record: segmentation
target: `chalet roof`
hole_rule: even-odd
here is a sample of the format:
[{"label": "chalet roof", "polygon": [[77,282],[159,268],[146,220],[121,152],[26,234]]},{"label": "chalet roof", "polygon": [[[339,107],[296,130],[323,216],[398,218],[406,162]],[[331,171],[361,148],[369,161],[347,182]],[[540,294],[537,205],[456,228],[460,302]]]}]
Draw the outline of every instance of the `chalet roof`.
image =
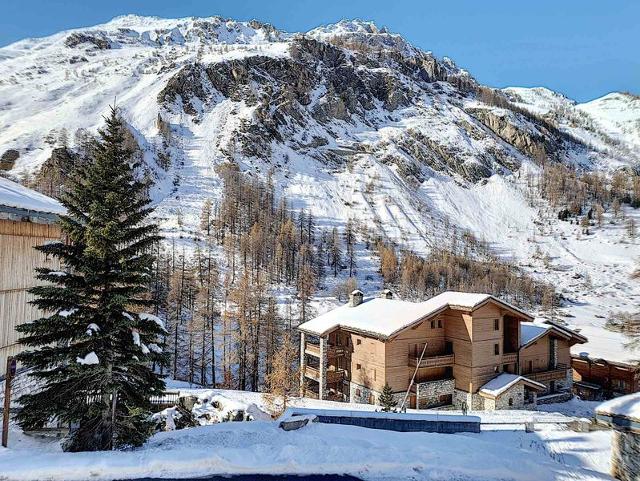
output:
[{"label": "chalet roof", "polygon": [[488,382],[480,388],[479,393],[480,394],[486,397],[496,398],[512,387],[521,382],[535,389],[544,390],[545,386],[540,383],[519,375],[507,373],[502,373]]},{"label": "chalet roof", "polygon": [[578,333],[566,327],[537,317],[533,322],[521,322],[521,347],[527,346],[541,338],[549,332],[553,333],[568,340],[573,339],[578,343],[583,343],[587,341],[585,337]]},{"label": "chalet roof", "polygon": [[488,294],[470,293],[447,291],[423,302],[411,302],[394,299],[378,298],[367,298],[360,305],[354,307],[346,304],[323,314],[299,326],[298,330],[315,335],[325,335],[334,330],[340,328],[359,332],[377,337],[388,338],[424,319],[432,316],[448,308],[467,310],[474,310],[489,301],[493,301],[511,310],[528,319],[532,319],[528,314]]},{"label": "chalet roof", "polygon": [[30,213],[59,215],[66,212],[65,208],[56,200],[0,176],[0,212],[19,213],[18,211],[24,211],[27,215]]}]

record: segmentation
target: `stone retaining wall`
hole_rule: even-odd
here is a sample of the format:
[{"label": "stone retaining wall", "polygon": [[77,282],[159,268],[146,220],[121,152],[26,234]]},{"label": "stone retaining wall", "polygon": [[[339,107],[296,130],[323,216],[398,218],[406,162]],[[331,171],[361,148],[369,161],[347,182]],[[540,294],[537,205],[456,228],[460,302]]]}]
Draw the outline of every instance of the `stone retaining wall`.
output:
[{"label": "stone retaining wall", "polygon": [[432,381],[416,384],[416,405],[419,410],[442,405],[441,396],[449,395],[453,396],[455,385],[455,379],[445,379],[447,380]]},{"label": "stone retaining wall", "polygon": [[640,433],[625,432],[614,430],[612,438],[612,461],[611,474],[617,479],[624,481],[638,481],[640,478]]}]

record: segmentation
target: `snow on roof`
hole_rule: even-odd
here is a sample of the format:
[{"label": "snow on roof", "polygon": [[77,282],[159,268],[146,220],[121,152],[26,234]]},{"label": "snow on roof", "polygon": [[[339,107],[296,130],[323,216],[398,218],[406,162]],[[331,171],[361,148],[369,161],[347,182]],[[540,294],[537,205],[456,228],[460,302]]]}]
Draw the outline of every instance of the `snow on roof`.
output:
[{"label": "snow on roof", "polygon": [[521,341],[520,345],[523,346],[528,344],[541,337],[548,331],[553,327],[549,324],[545,324],[538,322],[521,322]]},{"label": "snow on roof", "polygon": [[601,404],[596,409],[596,413],[606,415],[623,416],[640,420],[640,392],[612,399]]},{"label": "snow on roof", "polygon": [[488,294],[470,293],[448,291],[423,302],[411,302],[394,299],[378,298],[369,298],[357,306],[352,307],[348,303],[298,326],[302,331],[317,335],[323,335],[339,327],[384,337],[390,337],[399,331],[410,326],[420,320],[447,308],[458,308],[472,310],[487,300],[492,299],[528,317],[527,314],[514,307],[507,304]]},{"label": "snow on roof", "polygon": [[543,336],[550,331],[554,331],[554,334],[574,340],[578,343],[585,343],[587,340],[582,334],[567,327],[545,319],[543,318],[537,318],[532,322],[521,322],[521,341],[520,346],[523,347],[535,341]]},{"label": "snow on roof", "polygon": [[545,386],[537,382],[520,375],[506,373],[502,373],[482,386],[479,392],[482,394],[490,396],[495,398],[507,391],[510,388],[521,381],[541,387],[539,388],[544,390]]},{"label": "snow on roof", "polygon": [[58,214],[64,214],[67,210],[56,200],[0,176],[0,210],[4,207],[8,207],[43,213]]}]

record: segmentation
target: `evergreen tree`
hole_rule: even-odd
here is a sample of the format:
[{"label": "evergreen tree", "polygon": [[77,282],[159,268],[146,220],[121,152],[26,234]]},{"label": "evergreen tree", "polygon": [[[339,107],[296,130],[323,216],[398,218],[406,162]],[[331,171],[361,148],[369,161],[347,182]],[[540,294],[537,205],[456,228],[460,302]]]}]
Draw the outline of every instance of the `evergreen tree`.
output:
[{"label": "evergreen tree", "polygon": [[31,292],[37,298],[32,302],[50,315],[18,328],[23,335],[21,342],[34,349],[23,352],[18,358],[41,383],[40,391],[20,397],[22,408],[16,418],[24,429],[37,428],[52,419],[77,425],[64,444],[66,451],[103,450],[142,444],[152,431],[148,416],[150,408],[149,397],[162,392],[165,383],[149,368],[153,362],[162,363],[165,358],[156,342],[164,332],[161,320],[150,314],[137,314],[150,304],[148,287],[153,271],[153,248],[158,239],[156,226],[146,221],[151,211],[144,187],[135,177],[136,165],[130,164],[131,154],[123,145],[125,127],[114,107],[100,132],[89,163],[78,168],[61,200],[68,212],[59,219],[66,243],[50,243],[37,248],[44,253],[60,260],[62,271],[38,268],[37,278],[49,284],[33,288]]},{"label": "evergreen tree", "polygon": [[397,400],[394,397],[391,388],[388,383],[385,383],[383,390],[379,398],[379,402],[382,407],[382,411],[388,412],[394,410],[397,404]]}]

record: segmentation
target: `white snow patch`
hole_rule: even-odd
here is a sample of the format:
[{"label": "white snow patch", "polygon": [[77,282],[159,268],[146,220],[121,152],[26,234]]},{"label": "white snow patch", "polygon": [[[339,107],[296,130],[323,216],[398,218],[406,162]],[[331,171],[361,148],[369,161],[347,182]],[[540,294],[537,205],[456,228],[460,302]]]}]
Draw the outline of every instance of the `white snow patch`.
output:
[{"label": "white snow patch", "polygon": [[99,359],[95,352],[92,351],[82,358],[77,356],[76,361],[77,363],[83,365],[95,365],[99,364]]}]

